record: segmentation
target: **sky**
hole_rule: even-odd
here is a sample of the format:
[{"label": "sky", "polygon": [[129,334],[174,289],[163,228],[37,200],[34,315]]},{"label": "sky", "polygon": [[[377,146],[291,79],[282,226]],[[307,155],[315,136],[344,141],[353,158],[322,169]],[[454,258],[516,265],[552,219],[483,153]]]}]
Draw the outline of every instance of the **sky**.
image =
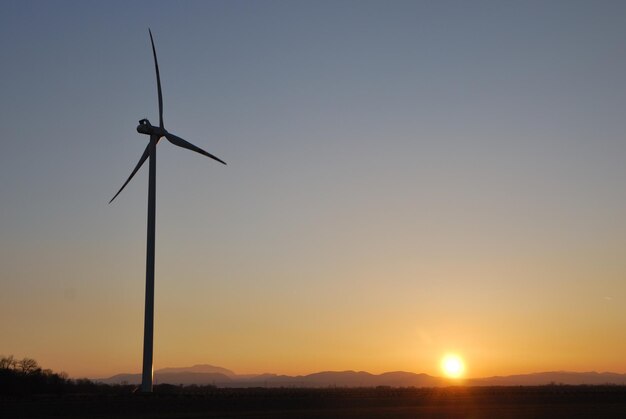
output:
[{"label": "sky", "polygon": [[409,371],[440,375],[439,361],[447,352],[461,355],[469,377],[561,370],[626,372],[626,140],[626,3],[617,1],[188,1],[184,2],[4,1],[0,4],[0,124],[0,354],[35,358],[42,366],[77,377],[102,377],[141,370],[146,238],[147,165],[113,203],[107,204],[138,161],[148,139],[135,131],[138,119],[158,120],[156,85],[147,27],[154,33],[163,88],[166,129],[227,161],[228,167],[161,140],[158,149],[154,369],[209,363],[244,373],[305,374],[324,370]]}]

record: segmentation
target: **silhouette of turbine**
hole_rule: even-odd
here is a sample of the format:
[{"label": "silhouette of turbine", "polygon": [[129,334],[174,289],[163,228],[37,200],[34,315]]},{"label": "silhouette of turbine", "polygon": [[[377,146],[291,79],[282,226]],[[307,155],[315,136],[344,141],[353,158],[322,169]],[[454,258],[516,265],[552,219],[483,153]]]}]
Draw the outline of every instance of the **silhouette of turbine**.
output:
[{"label": "silhouette of turbine", "polygon": [[142,383],[141,392],[152,392],[153,374],[153,332],[154,310],[154,275],[155,253],[155,205],[156,183],[156,145],[163,136],[174,145],[196,152],[213,159],[225,165],[224,161],[179,137],[170,133],[164,128],[162,91],[157,57],[152,34],[149,30],[156,72],[159,110],[159,126],[155,127],[146,119],[140,120],[136,130],[140,133],[150,136],[150,141],[139,161],[124,184],[111,200],[109,204],[118,196],[148,158],[150,159],[149,166],[148,224],[147,229],[146,285],[144,329],[143,358]]}]

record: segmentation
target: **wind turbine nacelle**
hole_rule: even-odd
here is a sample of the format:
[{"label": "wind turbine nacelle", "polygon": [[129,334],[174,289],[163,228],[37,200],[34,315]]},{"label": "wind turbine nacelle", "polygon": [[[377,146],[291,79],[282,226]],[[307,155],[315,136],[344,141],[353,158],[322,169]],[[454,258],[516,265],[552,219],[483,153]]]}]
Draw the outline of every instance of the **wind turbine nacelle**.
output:
[{"label": "wind turbine nacelle", "polygon": [[137,128],[137,132],[141,134],[150,135],[156,135],[160,137],[165,135],[166,131],[159,127],[152,126],[147,119],[141,119]]}]

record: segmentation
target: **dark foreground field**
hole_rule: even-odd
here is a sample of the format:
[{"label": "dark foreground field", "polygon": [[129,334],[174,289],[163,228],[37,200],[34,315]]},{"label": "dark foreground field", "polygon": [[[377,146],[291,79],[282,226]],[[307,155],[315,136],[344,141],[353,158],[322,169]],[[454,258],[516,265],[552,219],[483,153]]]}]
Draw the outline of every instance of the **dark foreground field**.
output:
[{"label": "dark foreground field", "polygon": [[434,389],[411,388],[399,389],[389,388],[359,389],[332,388],[320,389],[275,388],[235,389],[213,389],[200,393],[180,392],[173,386],[151,395],[129,394],[69,394],[53,396],[42,395],[17,398],[0,398],[0,418],[240,418],[316,418],[320,417],[343,418],[626,418],[626,386],[562,386],[556,385],[537,387],[456,387]]}]

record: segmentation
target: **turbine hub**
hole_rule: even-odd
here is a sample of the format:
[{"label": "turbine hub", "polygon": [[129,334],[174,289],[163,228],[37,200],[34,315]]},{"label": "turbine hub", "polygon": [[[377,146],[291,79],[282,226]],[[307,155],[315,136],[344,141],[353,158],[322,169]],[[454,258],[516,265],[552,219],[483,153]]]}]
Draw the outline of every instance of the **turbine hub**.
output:
[{"label": "turbine hub", "polygon": [[141,134],[150,135],[156,135],[160,137],[166,134],[165,130],[158,127],[152,126],[148,120],[149,119],[141,119],[137,128],[137,132]]}]

